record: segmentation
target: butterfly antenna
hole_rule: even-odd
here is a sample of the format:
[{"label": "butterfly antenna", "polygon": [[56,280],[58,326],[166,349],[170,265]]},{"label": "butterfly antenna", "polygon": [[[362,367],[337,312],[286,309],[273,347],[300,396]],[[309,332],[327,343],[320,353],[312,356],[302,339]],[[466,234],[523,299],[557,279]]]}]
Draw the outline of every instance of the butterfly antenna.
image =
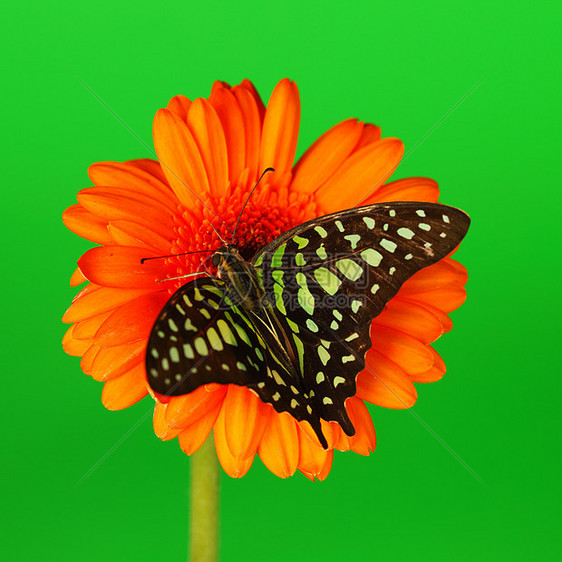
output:
[{"label": "butterfly antenna", "polygon": [[208,250],[203,250],[187,252],[182,253],[165,255],[152,257],[142,258],[140,261],[141,265],[142,264],[147,261],[156,259],[160,259],[179,256],[199,253],[210,252],[214,252],[214,250],[206,249]]},{"label": "butterfly antenna", "polygon": [[252,195],[258,186],[260,182],[264,175],[268,172],[274,172],[276,169],[269,167],[264,170],[250,193],[247,198],[238,217],[233,233],[231,243],[234,242],[238,226],[246,206],[250,199]]},{"label": "butterfly antenna", "polygon": [[226,240],[223,239],[223,238],[218,231],[217,231],[212,222],[210,222],[212,228],[215,233],[224,245],[226,245],[228,244]]}]

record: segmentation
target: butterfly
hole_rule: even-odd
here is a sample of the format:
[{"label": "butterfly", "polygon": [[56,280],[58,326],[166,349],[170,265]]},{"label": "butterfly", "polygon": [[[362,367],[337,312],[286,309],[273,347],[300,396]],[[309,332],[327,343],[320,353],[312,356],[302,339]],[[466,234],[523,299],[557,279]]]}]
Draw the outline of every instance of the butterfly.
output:
[{"label": "butterfly", "polygon": [[371,322],[380,313],[406,280],[421,269],[437,262],[456,248],[468,230],[470,219],[463,211],[445,205],[421,202],[392,202],[353,208],[314,219],[292,228],[259,250],[250,262],[245,261],[234,244],[225,244],[213,253],[212,262],[218,272],[218,277],[198,278],[185,284],[173,294],[158,316],[149,337],[146,356],[146,369],[149,386],[156,392],[168,396],[184,395],[207,383],[244,385],[278,412],[287,412],[297,420],[309,422],[324,449],[328,446],[321,427],[321,420],[337,422],[348,436],[356,432],[345,408],[345,401],[356,393],[356,377],[365,367],[365,354],[371,346],[370,332]]}]

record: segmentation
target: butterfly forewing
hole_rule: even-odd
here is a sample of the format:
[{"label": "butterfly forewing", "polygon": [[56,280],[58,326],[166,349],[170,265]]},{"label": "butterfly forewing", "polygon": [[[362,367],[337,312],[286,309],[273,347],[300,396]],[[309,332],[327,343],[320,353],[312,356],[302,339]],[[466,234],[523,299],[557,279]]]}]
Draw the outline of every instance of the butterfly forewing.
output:
[{"label": "butterfly forewing", "polygon": [[345,400],[356,393],[356,375],[365,367],[364,356],[370,345],[370,324],[407,279],[419,270],[440,260],[458,245],[468,229],[469,217],[461,211],[444,205],[414,202],[402,202],[365,206],[312,220],[289,231],[265,247],[253,260],[266,294],[277,313],[284,330],[289,334],[305,385],[311,392],[315,408],[323,419],[337,421],[348,434],[354,433],[344,407]]}]

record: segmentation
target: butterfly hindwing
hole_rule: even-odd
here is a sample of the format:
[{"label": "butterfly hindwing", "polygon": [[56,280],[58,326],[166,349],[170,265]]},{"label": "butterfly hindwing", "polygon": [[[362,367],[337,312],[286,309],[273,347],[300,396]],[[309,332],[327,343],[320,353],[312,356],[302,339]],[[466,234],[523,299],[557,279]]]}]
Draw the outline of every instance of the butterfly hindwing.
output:
[{"label": "butterfly hindwing", "polygon": [[377,316],[406,280],[419,270],[442,259],[458,245],[468,229],[469,219],[463,211],[442,205],[415,201],[373,205],[352,209],[312,220],[285,233],[260,251],[253,261],[267,296],[294,345],[305,387],[312,390],[314,405],[323,419],[337,421],[348,434],[354,433],[344,407],[345,400],[356,393],[356,375],[365,368],[364,355],[371,345],[370,328],[372,319]]},{"label": "butterfly hindwing", "polygon": [[174,396],[186,394],[207,383],[235,384],[245,386],[256,393],[263,402],[270,403],[278,412],[287,411],[297,419],[309,421],[323,442],[319,421],[311,418],[312,409],[300,383],[287,368],[282,359],[274,356],[270,348],[256,330],[246,311],[229,297],[225,283],[217,279],[199,279],[184,285],[174,293],[157,318],[148,341],[146,357],[146,369],[149,384],[154,391],[163,395]]}]

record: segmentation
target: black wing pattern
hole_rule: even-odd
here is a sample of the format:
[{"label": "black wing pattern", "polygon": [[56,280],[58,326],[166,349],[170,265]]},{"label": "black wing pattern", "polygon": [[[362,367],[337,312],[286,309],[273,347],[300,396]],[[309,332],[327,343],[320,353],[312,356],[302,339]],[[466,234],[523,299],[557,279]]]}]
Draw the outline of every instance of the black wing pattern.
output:
[{"label": "black wing pattern", "polygon": [[289,336],[304,388],[308,390],[314,411],[321,419],[337,421],[349,436],[355,433],[345,409],[345,400],[356,393],[356,376],[365,367],[364,356],[371,345],[370,328],[372,319],[377,316],[406,280],[419,270],[440,260],[453,250],[466,234],[471,219],[463,212],[445,205],[417,202],[398,202],[365,206],[328,215],[297,226],[271,242],[254,257],[253,264],[282,327]]},{"label": "black wing pattern", "polygon": [[218,279],[198,279],[184,285],[174,293],[157,318],[148,341],[146,360],[146,369],[149,384],[155,392],[170,396],[186,394],[207,383],[235,384],[245,386],[255,392],[261,400],[272,405],[278,412],[287,411],[297,419],[308,421],[316,432],[323,446],[327,445],[320,428],[320,421],[313,413],[309,398],[301,383],[271,351],[257,331],[245,311],[228,297],[226,284]]}]

